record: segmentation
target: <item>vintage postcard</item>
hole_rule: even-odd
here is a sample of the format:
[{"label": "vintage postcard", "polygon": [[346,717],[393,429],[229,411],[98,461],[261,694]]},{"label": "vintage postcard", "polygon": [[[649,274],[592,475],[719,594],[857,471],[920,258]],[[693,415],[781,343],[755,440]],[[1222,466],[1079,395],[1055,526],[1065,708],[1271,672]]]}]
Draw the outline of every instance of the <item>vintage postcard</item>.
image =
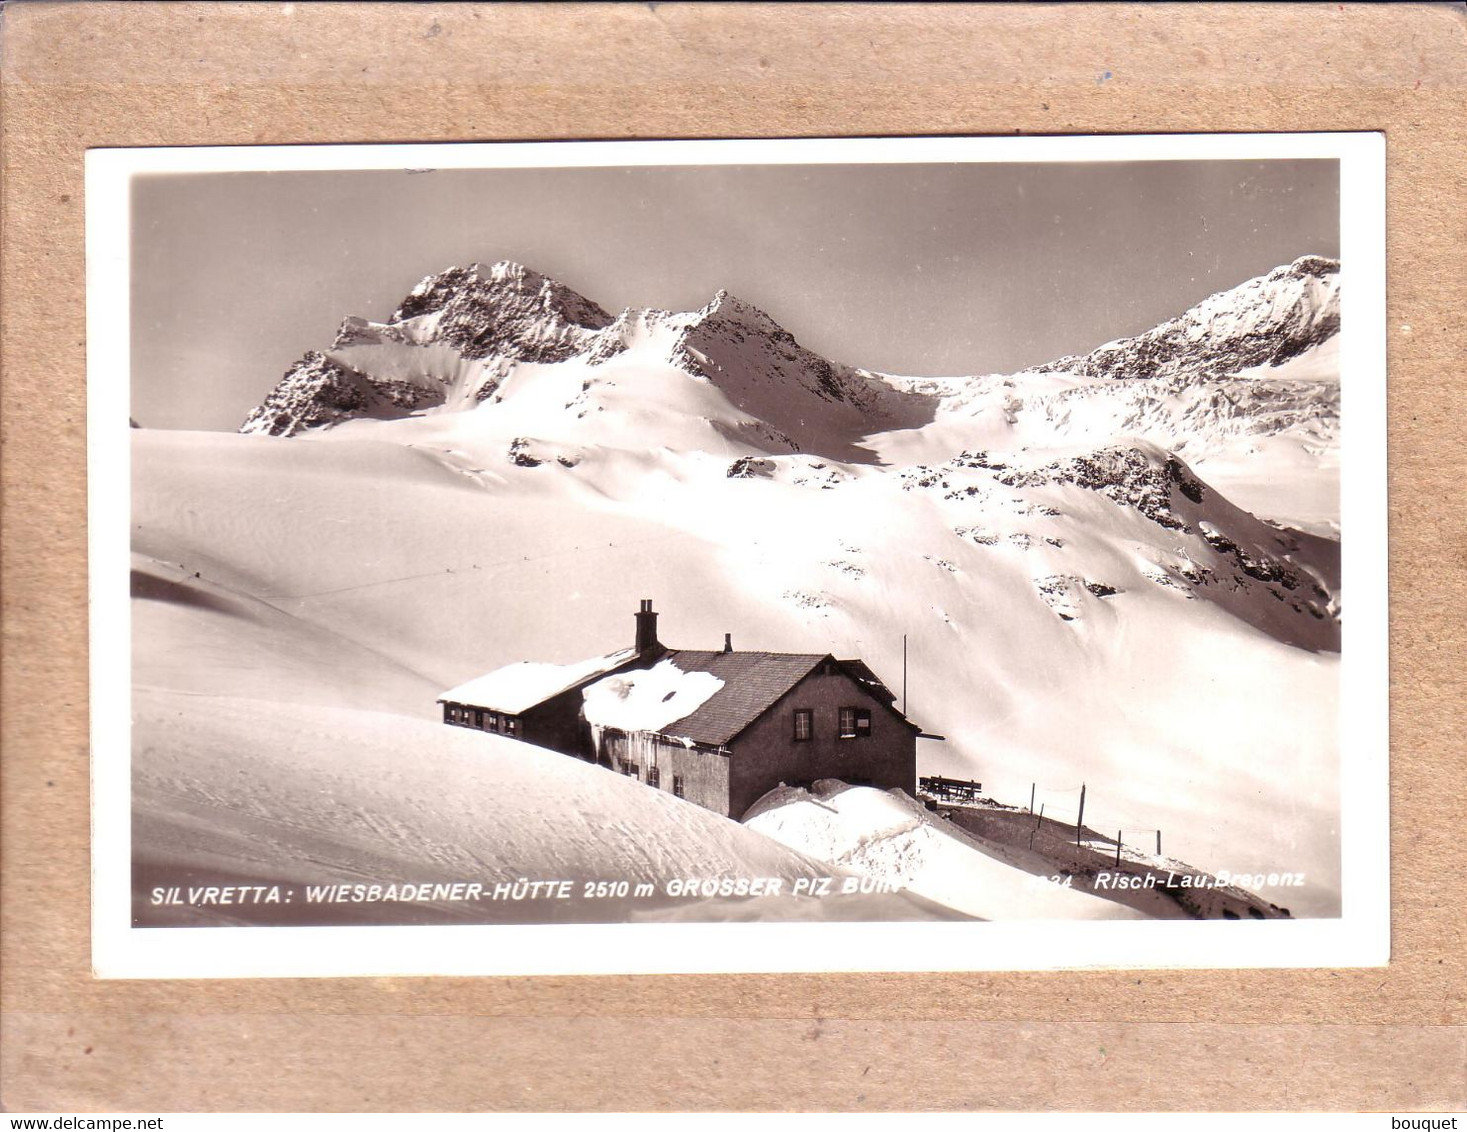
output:
[{"label": "vintage postcard", "polygon": [[104,978],[1372,965],[1388,959],[1383,139],[1371,134],[282,147],[91,151],[87,167],[95,970]]}]

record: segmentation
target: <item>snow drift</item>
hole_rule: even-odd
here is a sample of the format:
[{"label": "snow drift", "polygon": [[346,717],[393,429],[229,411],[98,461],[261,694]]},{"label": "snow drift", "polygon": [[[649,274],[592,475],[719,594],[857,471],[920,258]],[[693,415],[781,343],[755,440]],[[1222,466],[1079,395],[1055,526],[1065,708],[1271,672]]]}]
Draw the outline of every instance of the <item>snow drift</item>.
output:
[{"label": "snow drift", "polygon": [[961,830],[927,811],[920,803],[896,791],[887,792],[822,780],[809,791],[786,788],[765,797],[745,819],[748,826],[807,856],[847,868],[983,919],[1137,919],[1146,917],[1122,905],[1027,873],[989,854]]}]

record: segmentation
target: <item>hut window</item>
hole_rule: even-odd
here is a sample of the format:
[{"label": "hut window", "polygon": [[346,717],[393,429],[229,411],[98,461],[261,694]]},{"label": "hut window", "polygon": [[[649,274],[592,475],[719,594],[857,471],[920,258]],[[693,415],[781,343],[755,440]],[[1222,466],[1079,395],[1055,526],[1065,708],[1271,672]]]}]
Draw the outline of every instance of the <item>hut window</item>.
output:
[{"label": "hut window", "polygon": [[638,764],[630,762],[625,762],[622,767],[623,773],[628,776],[634,777],[640,779],[640,768]]},{"label": "hut window", "polygon": [[809,741],[813,735],[813,709],[794,709],[793,716],[793,740],[798,741]]},{"label": "hut window", "polygon": [[503,719],[504,729],[504,734],[511,736],[517,735],[518,731],[518,719],[506,715]]},{"label": "hut window", "polygon": [[660,775],[659,768],[655,766],[649,766],[647,773],[647,785],[654,787],[660,787]]},{"label": "hut window", "polygon": [[682,776],[674,775],[672,782],[672,791],[675,796],[679,798],[684,798],[684,780]]},{"label": "hut window", "polygon": [[839,737],[843,739],[862,737],[869,737],[871,733],[871,718],[869,710],[851,707],[843,707],[839,709],[838,732]]},{"label": "hut window", "polygon": [[499,729],[500,715],[494,711],[486,712],[486,719],[485,730],[496,731]]}]

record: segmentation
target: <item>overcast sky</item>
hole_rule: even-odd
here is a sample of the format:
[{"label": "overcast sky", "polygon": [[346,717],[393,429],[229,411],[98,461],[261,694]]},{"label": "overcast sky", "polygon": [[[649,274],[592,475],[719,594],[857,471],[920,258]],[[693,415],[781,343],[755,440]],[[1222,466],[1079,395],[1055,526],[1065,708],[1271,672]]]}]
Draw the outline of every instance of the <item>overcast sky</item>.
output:
[{"label": "overcast sky", "polygon": [[143,426],[234,430],[305,350],[328,348],[344,315],[383,320],[421,277],[455,264],[517,260],[572,287],[615,314],[624,307],[699,308],[721,287],[762,308],[806,346],[836,360],[889,372],[922,375],[1008,372],[1148,329],[1209,295],[1306,254],[1339,255],[1338,162],[1298,161],[889,165],[245,173],[146,175],[133,180],[132,413]]}]

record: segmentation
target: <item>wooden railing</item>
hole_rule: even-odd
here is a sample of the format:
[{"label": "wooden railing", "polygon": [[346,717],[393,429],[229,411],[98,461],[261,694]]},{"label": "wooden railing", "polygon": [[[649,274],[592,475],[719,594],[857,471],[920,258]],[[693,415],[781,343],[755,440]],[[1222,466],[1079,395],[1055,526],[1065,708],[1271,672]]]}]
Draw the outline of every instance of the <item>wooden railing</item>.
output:
[{"label": "wooden railing", "polygon": [[982,783],[971,780],[960,780],[939,776],[919,777],[919,792],[935,799],[952,802],[976,802],[981,798]]}]

